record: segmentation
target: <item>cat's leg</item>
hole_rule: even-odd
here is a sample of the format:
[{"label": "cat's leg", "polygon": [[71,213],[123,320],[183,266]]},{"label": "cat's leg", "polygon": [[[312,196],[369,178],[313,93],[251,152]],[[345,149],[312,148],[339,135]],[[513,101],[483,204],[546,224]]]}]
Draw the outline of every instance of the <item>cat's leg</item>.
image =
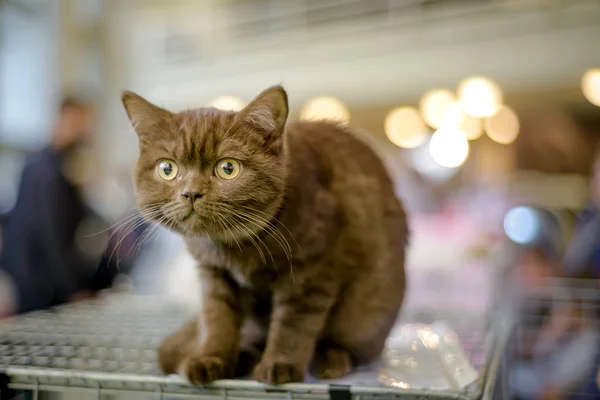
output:
[{"label": "cat's leg", "polygon": [[253,370],[260,360],[266,344],[266,332],[267,324],[263,321],[257,319],[254,315],[250,315],[245,321],[242,330],[242,335],[241,339],[240,352],[235,375],[237,377],[245,377],[250,376]]},{"label": "cat's leg", "polygon": [[324,339],[328,342],[335,343],[335,347],[343,349],[349,352],[354,364],[361,364],[368,363],[379,357],[384,347],[387,337],[397,318],[404,295],[404,276],[400,273],[396,276],[391,276],[366,279],[359,279],[353,282],[343,295],[332,314],[324,331]]},{"label": "cat's leg", "polygon": [[240,348],[240,333],[244,312],[239,290],[236,284],[225,272],[218,269],[200,268],[202,291],[202,305],[199,317],[199,327],[197,344],[178,367],[177,372],[188,379],[192,384],[204,384],[218,379],[229,378],[234,376]]},{"label": "cat's leg", "polygon": [[183,327],[163,341],[158,350],[158,361],[161,368],[166,374],[172,374],[176,373],[178,368],[181,363],[193,350],[198,343],[198,320],[195,318],[186,323]]},{"label": "cat's leg", "polygon": [[314,359],[315,365],[314,375],[320,379],[336,379],[346,375],[352,371],[353,363],[351,353],[347,350],[327,340],[323,340],[318,344]]},{"label": "cat's leg", "polygon": [[[198,319],[194,318],[185,324],[183,327],[163,341],[158,350],[158,362],[163,372],[167,374],[173,374],[177,372],[182,361],[194,351],[199,342],[199,336]],[[240,346],[240,352],[236,366],[235,377],[241,377],[248,376],[259,362],[264,346],[264,341],[248,340],[242,339],[242,343]]]},{"label": "cat's leg", "polygon": [[[303,382],[305,372],[313,356],[317,339],[321,333],[328,315],[337,293],[337,284],[333,276],[319,276],[312,279],[301,282],[291,280],[275,288],[273,296],[273,309],[269,326],[266,347],[261,360],[254,370],[253,375],[254,379],[270,384],[282,384],[288,382]],[[320,271],[328,271],[322,267]]]},{"label": "cat's leg", "polygon": [[364,247],[370,252],[361,257],[343,261],[347,263],[356,262],[362,263],[345,267],[364,272],[356,275],[341,295],[323,333],[323,338],[348,351],[352,356],[352,360],[355,365],[370,363],[380,356],[385,344],[386,339],[398,316],[404,297],[406,287],[405,264],[405,253],[407,230],[405,217],[402,212],[395,215],[387,215],[385,221],[387,227],[376,244]]}]

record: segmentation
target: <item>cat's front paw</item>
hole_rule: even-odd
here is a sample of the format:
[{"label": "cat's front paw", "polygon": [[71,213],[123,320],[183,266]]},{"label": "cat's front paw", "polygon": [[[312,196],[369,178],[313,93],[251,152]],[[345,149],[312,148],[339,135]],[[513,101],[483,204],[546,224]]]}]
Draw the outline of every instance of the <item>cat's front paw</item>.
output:
[{"label": "cat's front paw", "polygon": [[235,366],[224,359],[216,356],[193,355],[184,361],[180,373],[182,375],[191,383],[195,385],[202,385],[213,381],[232,377]]},{"label": "cat's front paw", "polygon": [[302,382],[304,379],[304,366],[299,364],[285,361],[263,359],[255,368],[252,375],[253,379],[257,380],[264,383],[276,385],[291,382]]},{"label": "cat's front paw", "polygon": [[327,348],[329,349],[324,349],[318,352],[315,357],[316,371],[316,377],[320,379],[335,379],[340,378],[348,374],[352,371],[352,359],[350,353],[342,349],[334,348]]}]

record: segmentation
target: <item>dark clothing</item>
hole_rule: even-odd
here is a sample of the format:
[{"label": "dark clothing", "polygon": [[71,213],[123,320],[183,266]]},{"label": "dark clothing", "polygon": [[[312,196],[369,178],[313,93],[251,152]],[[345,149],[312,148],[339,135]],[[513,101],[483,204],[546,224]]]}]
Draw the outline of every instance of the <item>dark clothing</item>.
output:
[{"label": "dark clothing", "polygon": [[[23,312],[51,306],[66,302],[76,293],[83,290],[91,290],[106,285],[93,282],[100,262],[96,257],[90,257],[80,250],[76,243],[77,230],[81,223],[95,214],[86,206],[78,189],[65,178],[62,171],[64,155],[53,150],[47,149],[35,155],[28,163],[23,171],[16,205],[9,215],[5,226],[3,251],[0,264],[11,276],[17,288],[18,300],[18,311]],[[104,276],[104,280],[110,281],[110,277]]]},{"label": "dark clothing", "polygon": [[596,278],[600,277],[600,211],[595,204],[589,203],[578,216],[577,226],[564,255],[563,266],[566,274],[571,277],[577,277]]}]

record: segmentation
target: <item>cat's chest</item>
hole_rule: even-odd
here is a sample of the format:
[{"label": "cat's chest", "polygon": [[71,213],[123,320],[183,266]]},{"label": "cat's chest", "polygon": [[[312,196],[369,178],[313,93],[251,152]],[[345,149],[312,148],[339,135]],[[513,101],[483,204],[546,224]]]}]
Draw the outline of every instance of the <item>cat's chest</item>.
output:
[{"label": "cat's chest", "polygon": [[279,275],[276,269],[262,261],[261,257],[250,249],[243,248],[239,249],[226,248],[205,242],[192,243],[188,242],[188,246],[195,257],[201,265],[208,265],[226,270],[232,279],[241,287],[258,291],[262,291],[269,290],[273,283],[278,279]]},{"label": "cat's chest", "polygon": [[255,292],[270,292],[273,284],[277,278],[277,274],[272,271],[264,268],[251,271],[247,271],[242,269],[229,267],[227,270],[233,279],[240,287],[251,290]]}]

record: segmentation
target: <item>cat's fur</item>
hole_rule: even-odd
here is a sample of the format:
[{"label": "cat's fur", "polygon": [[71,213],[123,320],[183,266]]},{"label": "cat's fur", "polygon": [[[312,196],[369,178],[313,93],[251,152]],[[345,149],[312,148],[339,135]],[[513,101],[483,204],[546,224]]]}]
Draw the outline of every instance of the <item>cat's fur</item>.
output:
[{"label": "cat's fur", "polygon": [[[173,113],[153,105],[134,93],[124,91],[122,100],[140,140],[140,154],[134,177],[139,210],[149,218],[183,235],[189,249],[198,262],[202,287],[202,307],[199,316],[166,340],[159,349],[159,362],[166,373],[178,372],[196,384],[235,376],[243,349],[260,349],[262,355],[252,374],[255,379],[273,384],[302,380],[311,360],[315,360],[315,374],[322,378],[336,378],[348,373],[354,365],[372,360],[380,354],[387,336],[397,317],[405,291],[404,259],[408,233],[405,214],[382,163],[371,149],[353,136],[347,128],[328,122],[286,122],[288,114],[287,95],[282,87],[276,86],[265,91],[239,113],[202,108]],[[238,178],[222,181],[214,173],[216,162],[225,158],[241,161],[242,169]],[[160,159],[172,159],[180,166],[177,178],[171,181],[161,180],[155,172]],[[186,191],[198,192],[200,197],[192,202],[181,196]]]}]

